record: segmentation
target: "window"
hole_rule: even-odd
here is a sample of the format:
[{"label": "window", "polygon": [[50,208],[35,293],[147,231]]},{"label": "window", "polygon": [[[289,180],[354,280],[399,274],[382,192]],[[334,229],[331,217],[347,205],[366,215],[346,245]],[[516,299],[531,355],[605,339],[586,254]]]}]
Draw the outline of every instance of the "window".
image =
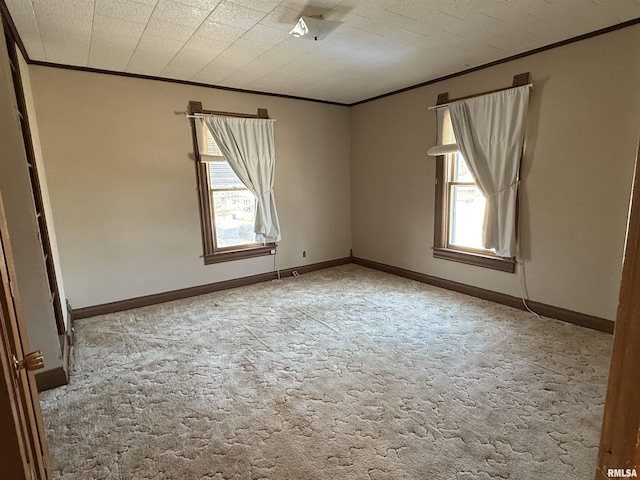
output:
[{"label": "window", "polygon": [[219,251],[263,244],[255,242],[254,226],[255,218],[255,197],[241,181],[233,171],[219,149],[206,125],[202,124],[203,135],[205,139],[206,151],[200,154],[213,156],[218,159],[205,162],[208,180],[213,230],[214,250]]},{"label": "window", "polygon": [[438,111],[438,145],[453,146],[453,148],[445,148],[443,154],[437,157],[436,178],[436,209],[435,222],[434,257],[510,272],[514,271],[515,261],[497,257],[494,250],[484,249],[482,242],[482,232],[486,200],[478,188],[472,175],[461,153],[455,149],[455,140],[448,109],[444,107]]},{"label": "window", "polygon": [[447,247],[490,255],[495,255],[494,249],[488,250],[483,247],[481,238],[483,221],[485,210],[486,200],[478,188],[472,175],[461,153],[457,151],[446,155],[445,166],[446,171],[447,209]]},{"label": "window", "polygon": [[[276,246],[273,242],[265,244],[256,241],[254,230],[255,216],[255,197],[234,172],[219,148],[205,123],[195,118],[192,123],[197,161],[196,167],[199,190],[204,258],[206,264],[273,254]],[[206,113],[198,102],[189,102],[189,113]]]}]

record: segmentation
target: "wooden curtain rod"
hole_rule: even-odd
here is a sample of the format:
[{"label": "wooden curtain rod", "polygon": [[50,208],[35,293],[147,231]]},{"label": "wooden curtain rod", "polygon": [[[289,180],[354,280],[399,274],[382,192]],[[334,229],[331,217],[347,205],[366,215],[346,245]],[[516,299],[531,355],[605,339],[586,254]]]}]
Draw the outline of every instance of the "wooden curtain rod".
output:
[{"label": "wooden curtain rod", "polygon": [[219,116],[243,118],[270,119],[269,118],[267,109],[259,108],[257,110],[257,114],[248,114],[232,112],[212,111],[202,109],[202,102],[189,101],[187,112],[184,112],[188,118],[196,118],[206,116]]},{"label": "wooden curtain rod", "polygon": [[472,95],[461,97],[454,99],[448,99],[448,92],[438,95],[436,105],[428,107],[429,110],[439,109],[447,106],[453,102],[482,96],[507,90],[524,86],[532,88],[533,84],[529,82],[529,71],[515,76],[513,78],[512,86],[507,87],[484,92]]},{"label": "wooden curtain rod", "polygon": [[188,112],[184,112],[188,118],[198,118],[210,116],[221,116],[228,117],[245,118],[268,119],[268,117],[263,117],[258,115],[227,112],[211,111],[204,111],[206,112],[201,112],[190,114]]}]

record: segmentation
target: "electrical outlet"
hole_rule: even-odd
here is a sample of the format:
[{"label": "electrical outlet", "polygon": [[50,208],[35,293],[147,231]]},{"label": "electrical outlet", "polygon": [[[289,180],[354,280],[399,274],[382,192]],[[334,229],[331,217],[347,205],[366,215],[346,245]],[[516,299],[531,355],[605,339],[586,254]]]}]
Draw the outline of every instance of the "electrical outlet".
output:
[{"label": "electrical outlet", "polygon": [[304,257],[305,259],[307,255],[306,250],[302,252],[303,259]]},{"label": "electrical outlet", "polygon": [[271,255],[275,255],[276,254],[276,250],[275,249],[271,249],[270,252]]}]

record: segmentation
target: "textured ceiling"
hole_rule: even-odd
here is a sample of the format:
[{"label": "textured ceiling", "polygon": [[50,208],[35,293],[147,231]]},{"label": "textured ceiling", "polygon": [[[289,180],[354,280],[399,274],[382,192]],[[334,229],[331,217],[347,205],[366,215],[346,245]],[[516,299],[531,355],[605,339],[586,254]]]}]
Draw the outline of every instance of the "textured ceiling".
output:
[{"label": "textured ceiling", "polygon": [[[640,17],[640,0],[265,0],[5,0],[30,59],[54,63],[185,80],[215,85],[326,100],[348,104],[487,63]],[[288,32],[303,13],[343,22],[322,41],[292,38]]]}]

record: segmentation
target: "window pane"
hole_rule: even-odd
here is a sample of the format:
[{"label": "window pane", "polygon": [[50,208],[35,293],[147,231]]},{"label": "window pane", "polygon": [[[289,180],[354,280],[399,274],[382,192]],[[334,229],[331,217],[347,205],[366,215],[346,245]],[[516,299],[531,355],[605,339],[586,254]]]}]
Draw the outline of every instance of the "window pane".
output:
[{"label": "window pane", "polygon": [[486,202],[484,197],[475,185],[450,185],[450,192],[449,219],[449,243],[452,245],[476,249],[484,249],[482,242],[482,227]]},{"label": "window pane", "polygon": [[475,183],[474,178],[469,170],[465,161],[461,153],[456,151],[453,161],[453,182],[470,182]]},{"label": "window pane", "polygon": [[441,108],[437,110],[438,126],[438,133],[442,137],[438,139],[440,145],[451,144],[456,143],[456,141],[452,126],[449,108],[447,107],[445,108]]},{"label": "window pane", "polygon": [[212,156],[217,156],[224,157],[213,137],[208,127],[205,124],[204,128],[206,143],[206,147],[207,151],[205,153]]},{"label": "window pane", "polygon": [[212,201],[214,209],[214,224],[216,236],[216,245],[218,248],[243,245],[255,242],[254,223],[255,214],[254,211],[255,197],[247,189],[231,191],[212,192]]},{"label": "window pane", "polygon": [[216,161],[214,162],[208,162],[210,178],[210,189],[231,189],[235,188],[246,189],[246,186],[244,185],[233,171],[227,161]]}]

